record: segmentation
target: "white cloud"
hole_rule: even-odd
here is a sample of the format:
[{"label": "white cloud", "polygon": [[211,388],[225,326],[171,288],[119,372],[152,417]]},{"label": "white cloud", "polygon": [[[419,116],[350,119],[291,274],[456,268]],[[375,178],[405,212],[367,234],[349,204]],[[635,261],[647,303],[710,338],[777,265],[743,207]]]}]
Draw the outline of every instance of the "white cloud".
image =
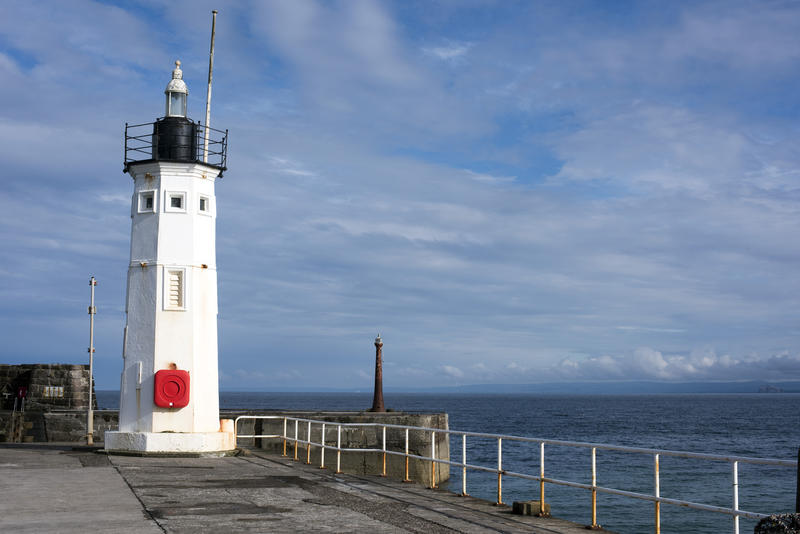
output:
[{"label": "white cloud", "polygon": [[289,158],[273,156],[268,156],[267,161],[269,162],[270,168],[268,172],[273,173],[277,173],[308,178],[317,176],[317,173],[305,169],[302,163],[293,160]]},{"label": "white cloud", "polygon": [[677,334],[685,332],[685,329],[665,328],[649,327],[633,325],[621,325],[616,327],[618,330],[629,331],[642,331],[646,332],[669,333],[673,333]]},{"label": "white cloud", "polygon": [[130,204],[131,200],[130,196],[122,194],[113,194],[101,193],[97,195],[98,200],[105,203],[110,203],[119,205],[123,205]]},{"label": "white cloud", "polygon": [[443,61],[456,62],[463,60],[466,55],[472,47],[473,43],[448,42],[447,44],[441,46],[431,47],[423,47],[422,50],[426,55],[429,55]]},{"label": "white cloud", "polygon": [[[762,70],[766,68],[778,68],[800,58],[800,44],[795,37],[800,31],[800,26],[793,6],[774,3],[760,5],[761,9],[754,10],[748,3],[718,4],[712,2],[692,10],[684,10],[680,31],[667,36],[664,41],[664,54],[675,59],[696,59],[725,64],[735,69]],[[742,34],[748,36],[746,40],[741,39]]]},{"label": "white cloud", "polygon": [[560,362],[558,366],[544,370],[544,375],[547,379],[574,380],[654,380],[677,381],[751,380],[795,380],[800,378],[800,354],[781,353],[766,357],[750,355],[737,358],[727,354],[719,355],[710,350],[693,351],[687,354],[666,354],[648,347],[640,347],[631,353],[620,355],[607,355],[576,360],[566,358]]},{"label": "white cloud", "polygon": [[464,375],[463,371],[456,367],[449,365],[444,365],[440,367],[442,371],[446,376],[453,378],[462,378]]},{"label": "white cloud", "polygon": [[516,176],[495,176],[484,173],[477,173],[473,171],[464,169],[464,172],[473,180],[483,183],[494,185],[511,184],[516,180]]},{"label": "white cloud", "polygon": [[714,124],[719,118],[701,117],[686,109],[636,104],[609,117],[597,118],[575,133],[568,134],[555,142],[555,150],[566,163],[552,180],[601,180],[631,188],[663,192],[683,192],[704,198],[735,186],[748,168],[752,144],[730,124]]},{"label": "white cloud", "polygon": [[302,74],[309,77],[309,82],[322,83],[325,88],[332,88],[343,83],[362,80],[393,85],[414,85],[417,81],[417,75],[412,67],[403,57],[402,47],[399,46],[396,25],[379,3],[358,0],[351,2],[345,2],[336,7],[313,1],[284,3],[257,4],[252,21],[258,34],[262,34],[261,25],[269,30],[264,34],[302,69]]}]

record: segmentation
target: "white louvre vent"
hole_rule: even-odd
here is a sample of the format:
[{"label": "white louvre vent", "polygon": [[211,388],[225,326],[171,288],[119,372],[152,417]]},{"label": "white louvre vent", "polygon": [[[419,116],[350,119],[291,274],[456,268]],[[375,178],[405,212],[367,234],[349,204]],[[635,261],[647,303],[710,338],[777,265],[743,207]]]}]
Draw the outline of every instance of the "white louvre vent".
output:
[{"label": "white louvre vent", "polygon": [[167,297],[166,299],[168,308],[184,308],[184,271],[180,270],[168,270]]}]

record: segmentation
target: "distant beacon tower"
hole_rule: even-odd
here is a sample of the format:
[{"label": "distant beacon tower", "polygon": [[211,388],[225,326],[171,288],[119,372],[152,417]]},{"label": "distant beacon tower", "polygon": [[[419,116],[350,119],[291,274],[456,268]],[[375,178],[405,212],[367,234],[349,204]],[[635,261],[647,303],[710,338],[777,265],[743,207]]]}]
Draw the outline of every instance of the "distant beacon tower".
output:
[{"label": "distant beacon tower", "polygon": [[[233,449],[235,445],[229,421],[222,425],[219,419],[217,334],[217,285],[215,239],[215,182],[226,168],[227,133],[194,122],[186,117],[188,89],[182,78],[181,63],[177,61],[166,90],[166,115],[154,122],[126,127],[124,171],[133,178],[131,249],[127,281],[126,313],[119,421],[119,431],[105,433],[105,448],[110,451],[216,453]],[[205,134],[210,136],[208,153],[202,149]]]},{"label": "distant beacon tower", "polygon": [[375,340],[374,344],[376,348],[376,357],[375,376],[374,389],[373,404],[370,410],[372,412],[385,412],[382,382],[382,352],[383,342],[379,333]]}]

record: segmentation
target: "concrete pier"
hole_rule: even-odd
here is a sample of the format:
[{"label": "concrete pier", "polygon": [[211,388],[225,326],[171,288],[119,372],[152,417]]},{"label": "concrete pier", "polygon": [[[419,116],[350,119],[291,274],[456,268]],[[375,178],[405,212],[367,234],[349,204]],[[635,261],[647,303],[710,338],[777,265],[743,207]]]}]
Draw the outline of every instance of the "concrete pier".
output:
[{"label": "concrete pier", "polygon": [[124,533],[245,532],[370,532],[382,533],[519,532],[574,534],[585,532],[585,526],[561,520],[512,515],[508,507],[497,507],[488,502],[373,476],[341,475],[260,451],[245,451],[240,456],[223,458],[168,458],[108,456],[89,448],[74,449],[72,444],[0,444],[0,532],[35,533],[45,532],[82,533],[88,531]]}]

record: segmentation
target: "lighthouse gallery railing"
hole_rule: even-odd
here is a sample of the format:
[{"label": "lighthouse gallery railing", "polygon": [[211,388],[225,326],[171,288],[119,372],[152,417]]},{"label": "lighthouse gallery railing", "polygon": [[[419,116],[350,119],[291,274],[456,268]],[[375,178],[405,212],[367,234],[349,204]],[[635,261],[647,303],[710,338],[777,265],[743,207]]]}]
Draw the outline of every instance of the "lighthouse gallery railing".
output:
[{"label": "lighthouse gallery railing", "polygon": [[[210,127],[206,128],[202,123],[195,123],[195,131],[192,139],[186,141],[192,143],[176,147],[194,150],[194,161],[203,163],[203,156],[205,136],[208,130],[208,149],[206,163],[223,171],[227,170],[228,130],[220,130]],[[126,123],[124,137],[124,165],[126,172],[129,165],[133,163],[158,160],[158,151],[153,148],[158,145],[158,140],[154,134],[154,122],[133,125]]]},{"label": "lighthouse gallery railing", "polygon": [[[294,460],[299,460],[299,446],[306,446],[306,463],[311,464],[311,447],[320,448],[320,467],[325,468],[325,450],[336,451],[336,472],[341,473],[341,452],[375,453],[383,456],[383,476],[386,476],[386,458],[388,454],[405,457],[405,480],[409,482],[409,458],[430,462],[431,487],[435,487],[437,464],[447,464],[461,469],[461,495],[467,495],[467,469],[495,473],[497,477],[496,504],[502,504],[502,489],[503,477],[515,477],[539,482],[539,494],[542,511],[545,503],[545,483],[583,489],[591,492],[591,527],[597,527],[597,493],[606,493],[654,503],[654,533],[660,534],[661,524],[660,507],[662,503],[733,516],[733,533],[739,534],[739,517],[761,519],[770,515],[739,509],[738,464],[755,464],[798,468],[798,461],[699,453],[527,437],[379,423],[342,423],[277,415],[273,416],[238,416],[235,421],[236,438],[281,438],[283,445],[283,456],[287,456],[287,447],[291,442],[294,452]],[[674,457],[727,462],[731,465],[732,487],[732,506],[729,508],[660,496],[660,457]],[[614,451],[651,456],[653,460],[653,494],[641,493],[597,485],[597,450]],[[590,452],[591,484],[551,478],[545,475],[545,445],[551,445],[586,449]],[[503,469],[503,441],[538,444],[539,474],[514,472]],[[382,429],[382,448],[342,448],[342,429],[349,427],[377,427]],[[496,440],[497,463],[495,467],[467,463],[467,437]],[[436,436],[441,433],[461,437],[462,458],[460,462],[436,458]],[[239,421],[256,419],[283,420],[282,434],[239,434]],[[409,431],[431,433],[431,456],[414,455],[409,452]],[[394,451],[387,448],[387,429],[405,431],[405,451]],[[335,444],[325,442],[325,428],[337,428]],[[320,427],[320,442],[312,442],[312,425]]]}]

